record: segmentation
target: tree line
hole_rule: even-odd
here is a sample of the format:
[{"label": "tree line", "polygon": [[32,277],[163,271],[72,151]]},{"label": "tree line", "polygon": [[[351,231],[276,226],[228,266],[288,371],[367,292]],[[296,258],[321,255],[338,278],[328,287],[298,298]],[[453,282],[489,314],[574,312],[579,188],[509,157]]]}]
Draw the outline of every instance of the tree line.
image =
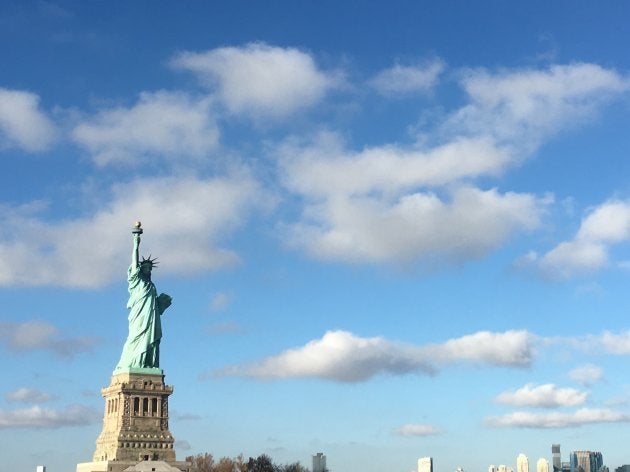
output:
[{"label": "tree line", "polygon": [[256,458],[251,457],[246,461],[242,454],[234,458],[223,457],[216,461],[211,453],[201,453],[194,456],[188,456],[184,459],[192,464],[194,472],[310,472],[310,470],[303,466],[298,462],[287,464],[275,464],[271,458],[264,453]]}]

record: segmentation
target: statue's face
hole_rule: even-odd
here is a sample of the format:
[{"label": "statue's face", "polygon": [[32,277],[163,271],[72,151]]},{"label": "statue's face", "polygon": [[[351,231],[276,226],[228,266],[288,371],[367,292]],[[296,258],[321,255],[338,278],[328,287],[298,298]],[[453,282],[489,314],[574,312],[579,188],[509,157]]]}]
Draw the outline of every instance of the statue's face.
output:
[{"label": "statue's face", "polygon": [[141,264],[141,270],[144,275],[149,276],[151,275],[152,267],[152,265],[148,263],[143,263],[145,264]]}]

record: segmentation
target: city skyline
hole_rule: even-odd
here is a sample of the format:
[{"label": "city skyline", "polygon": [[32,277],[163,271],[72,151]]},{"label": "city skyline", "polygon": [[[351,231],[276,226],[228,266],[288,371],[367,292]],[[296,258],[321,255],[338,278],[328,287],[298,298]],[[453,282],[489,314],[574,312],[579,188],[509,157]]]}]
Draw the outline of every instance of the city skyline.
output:
[{"label": "city skyline", "polygon": [[436,471],[486,472],[489,463],[515,465],[517,455],[550,460],[550,445],[562,444],[565,451],[601,451],[610,470],[630,462],[625,441],[630,427],[630,298],[628,291],[630,268],[630,56],[630,4],[619,2],[387,1],[204,2],[150,1],[7,0],[0,3],[0,348],[4,360],[0,396],[0,437],[5,468],[28,471],[43,463],[49,472],[67,471],[92,457],[103,418],[102,388],[108,385],[128,334],[127,282],[133,224],[142,221],[142,256],[160,260],[152,276],[157,287],[174,298],[161,320],[160,367],[175,391],[169,398],[169,425],[178,459],[207,451],[217,457],[270,455],[276,463],[311,464],[313,454],[324,451],[331,472],[410,472],[420,457],[434,457]]}]

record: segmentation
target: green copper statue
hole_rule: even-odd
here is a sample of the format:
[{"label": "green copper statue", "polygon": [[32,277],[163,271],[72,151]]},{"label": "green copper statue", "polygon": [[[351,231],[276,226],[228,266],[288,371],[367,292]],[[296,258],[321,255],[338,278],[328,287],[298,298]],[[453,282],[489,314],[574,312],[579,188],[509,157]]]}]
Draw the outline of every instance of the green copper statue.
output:
[{"label": "green copper statue", "polygon": [[151,273],[156,264],[155,259],[147,258],[139,259],[139,248],[142,231],[140,222],[137,222],[132,232],[133,236],[133,244],[132,261],[128,271],[128,282],[129,300],[127,304],[129,311],[129,333],[115,371],[130,369],[145,368],[159,368],[159,346],[162,335],[161,324],[161,315],[171,304],[172,298],[168,295],[163,293],[158,296],[155,286],[151,280]]}]

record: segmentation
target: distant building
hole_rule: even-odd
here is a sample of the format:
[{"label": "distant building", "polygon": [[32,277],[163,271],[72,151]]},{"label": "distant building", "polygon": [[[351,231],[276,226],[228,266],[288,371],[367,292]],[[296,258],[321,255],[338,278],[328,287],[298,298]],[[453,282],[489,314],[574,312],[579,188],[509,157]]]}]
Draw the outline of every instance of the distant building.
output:
[{"label": "distant building", "polygon": [[549,463],[546,459],[542,458],[539,458],[536,465],[536,472],[550,472],[549,469]]},{"label": "distant building", "polygon": [[616,472],[630,472],[630,465],[623,465],[621,466],[616,468],[615,471]]},{"label": "distant building", "polygon": [[585,451],[573,451],[570,456],[570,472],[599,472],[603,465],[603,458],[601,452]]},{"label": "distant building", "polygon": [[464,469],[460,466],[458,466],[455,470],[455,472],[464,472]]},{"label": "distant building", "polygon": [[46,472],[46,466],[40,465],[39,464],[36,468],[36,472]]},{"label": "distant building", "polygon": [[433,472],[433,461],[432,457],[423,457],[419,459],[418,460],[418,464],[417,471],[420,472]]},{"label": "distant building", "polygon": [[[488,468],[488,472],[498,472],[498,468],[495,465],[491,464]],[[629,470],[628,472],[630,472]]]},{"label": "distant building", "polygon": [[312,457],[312,464],[313,464],[312,468],[312,472],[327,472],[326,461],[326,456],[322,453],[321,452],[314,455]]},{"label": "distant building", "polygon": [[516,471],[519,472],[529,472],[529,464],[527,456],[522,453],[517,456],[516,467]]},{"label": "distant building", "polygon": [[552,456],[553,472],[560,472],[562,469],[561,457],[560,444],[552,444]]}]

